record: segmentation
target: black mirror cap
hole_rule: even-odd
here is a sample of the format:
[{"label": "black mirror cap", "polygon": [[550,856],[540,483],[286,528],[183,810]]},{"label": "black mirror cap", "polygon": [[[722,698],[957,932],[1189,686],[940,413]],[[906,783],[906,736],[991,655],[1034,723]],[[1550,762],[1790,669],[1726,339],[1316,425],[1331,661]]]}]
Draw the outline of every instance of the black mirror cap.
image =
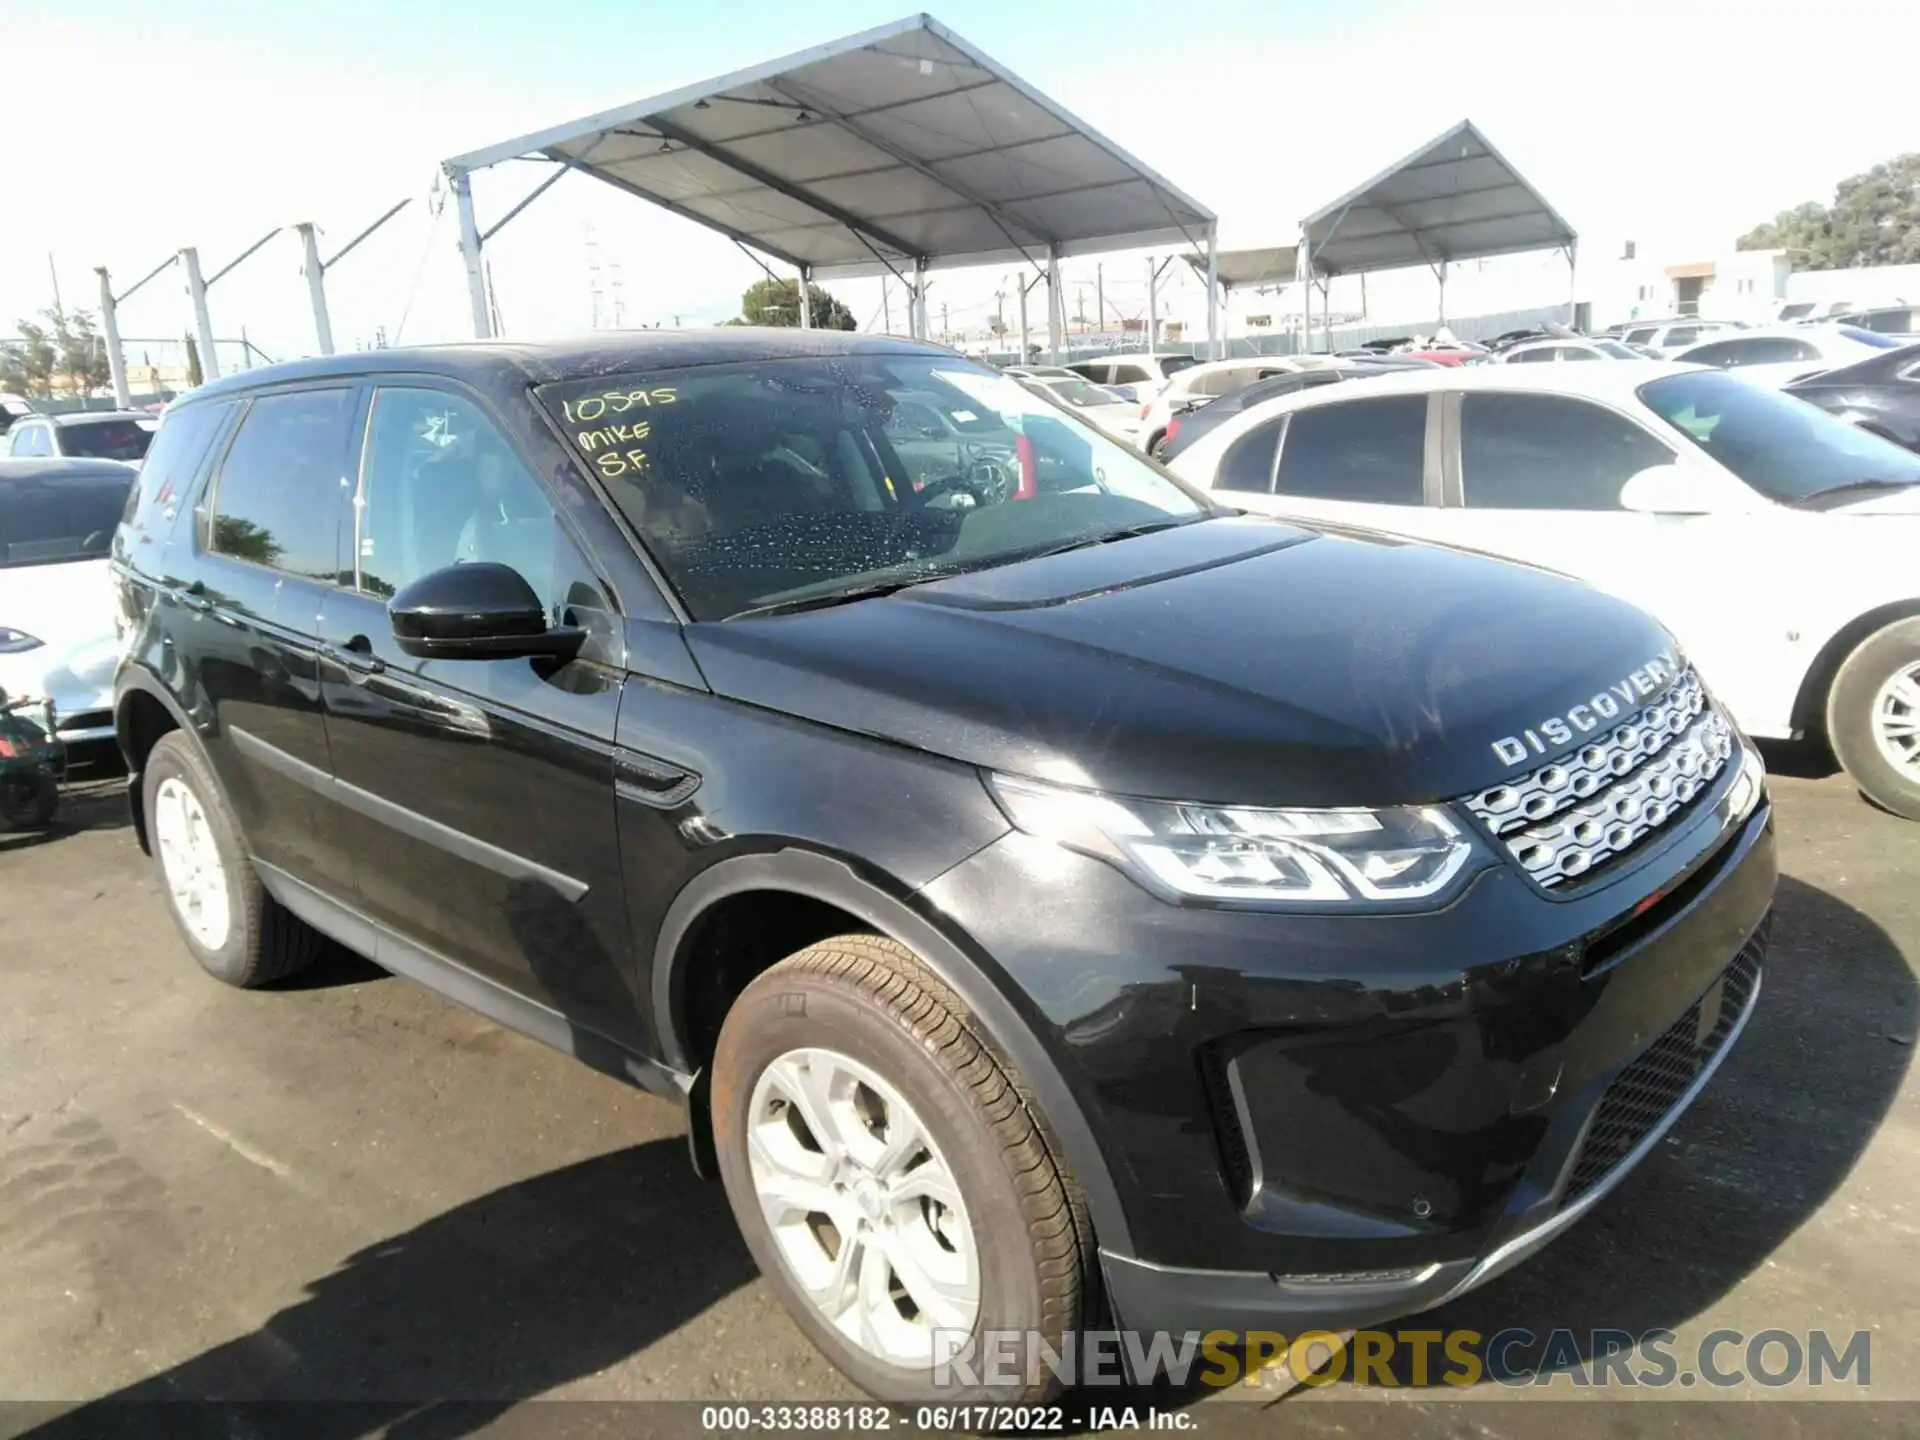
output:
[{"label": "black mirror cap", "polygon": [[445,567],[414,580],[391,597],[386,606],[392,631],[403,652],[419,658],[459,658],[572,657],[584,642],[585,632],[572,627],[549,628],[544,606],[526,580],[512,567],[492,562],[472,562]]}]

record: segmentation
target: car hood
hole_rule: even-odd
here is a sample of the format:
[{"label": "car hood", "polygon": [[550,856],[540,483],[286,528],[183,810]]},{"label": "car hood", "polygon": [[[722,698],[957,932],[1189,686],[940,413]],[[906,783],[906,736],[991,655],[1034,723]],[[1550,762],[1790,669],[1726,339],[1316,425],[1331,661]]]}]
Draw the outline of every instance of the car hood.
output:
[{"label": "car hood", "polygon": [[[1830,516],[1852,517],[1885,516],[1920,516],[1920,486],[1912,486],[1905,489],[1866,496],[1824,512]],[[1911,543],[1910,533],[1907,543]]]},{"label": "car hood", "polygon": [[989,768],[1131,795],[1259,805],[1366,805],[1425,802],[1471,793],[1539,762],[1504,760],[1494,747],[1621,685],[1673,647],[1665,631],[1645,613],[1587,587],[1534,570],[1380,536],[1335,536],[1247,517],[1224,518],[927,584],[833,609],[689,626],[687,640],[714,690],[734,699]]}]

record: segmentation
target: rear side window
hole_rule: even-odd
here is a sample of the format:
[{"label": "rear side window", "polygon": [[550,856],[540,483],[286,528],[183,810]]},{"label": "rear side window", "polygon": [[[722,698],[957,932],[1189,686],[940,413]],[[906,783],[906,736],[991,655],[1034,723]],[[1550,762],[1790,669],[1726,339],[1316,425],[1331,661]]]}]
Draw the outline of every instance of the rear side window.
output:
[{"label": "rear side window", "polygon": [[1461,412],[1461,466],[1464,503],[1470,508],[1608,511],[1619,509],[1619,494],[1626,481],[1639,470],[1672,462],[1673,452],[1632,422],[1589,402],[1559,396],[1476,393],[1463,396]]},{"label": "rear side window", "polygon": [[1424,394],[1339,403],[1293,412],[1282,449],[1277,489],[1280,494],[1365,503],[1413,505],[1422,504],[1427,402]]},{"label": "rear side window", "polygon": [[1154,378],[1141,366],[1128,364],[1111,366],[1111,378],[1105,383],[1126,384],[1139,384],[1148,382]]},{"label": "rear side window", "polygon": [[1234,442],[1223,456],[1213,484],[1214,490],[1244,493],[1271,493],[1275,455],[1279,438],[1287,422],[1284,417],[1261,424]]},{"label": "rear side window", "polygon": [[332,581],[338,577],[337,533],[342,487],[344,441],[351,391],[341,388],[273,394],[252,400],[214,481],[207,546],[216,553],[295,575]]},{"label": "rear side window", "polygon": [[16,457],[39,457],[53,455],[50,428],[42,422],[16,428],[10,442],[9,455]]},{"label": "rear side window", "polygon": [[1630,330],[1625,333],[1622,338],[1623,342],[1630,345],[1638,345],[1647,344],[1655,333],[1655,329],[1650,327]]},{"label": "rear side window", "polygon": [[1756,337],[1721,341],[1700,346],[1685,358],[1688,362],[1728,369],[1752,365],[1820,359],[1818,348],[1806,341],[1788,337]]},{"label": "rear side window", "polygon": [[1520,364],[1525,363],[1539,363],[1552,361],[1555,357],[1552,348],[1537,348],[1521,351],[1510,356],[1506,363]]},{"label": "rear side window", "polygon": [[1702,326],[1676,326],[1668,330],[1663,343],[1669,347],[1676,347],[1690,344],[1697,340],[1702,333]]},{"label": "rear side window", "polygon": [[151,511],[176,505],[186,494],[232,408],[230,403],[195,404],[166,414],[142,466],[138,484],[129,495],[124,521],[144,536],[152,527]]}]

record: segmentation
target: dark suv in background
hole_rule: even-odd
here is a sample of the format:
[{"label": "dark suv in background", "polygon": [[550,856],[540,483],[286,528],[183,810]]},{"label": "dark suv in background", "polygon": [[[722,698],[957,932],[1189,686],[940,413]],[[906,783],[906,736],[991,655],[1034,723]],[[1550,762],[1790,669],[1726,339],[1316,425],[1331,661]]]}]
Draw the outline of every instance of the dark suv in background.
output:
[{"label": "dark suv in background", "polygon": [[[258,986],[311,961],[322,934],[609,1073],[686,1103],[695,1164],[720,1175],[752,1252],[799,1326],[860,1385],[888,1398],[932,1395],[943,1344],[1010,1330],[1063,1339],[1097,1313],[1143,1331],[1352,1324],[1438,1303],[1513,1264],[1587,1210],[1647,1152],[1724,1057],[1756,1000],[1776,868],[1760,764],[1653,620],[1561,578],[1450,551],[1268,522],[1223,509],[1023,387],[945,350],[877,337],[743,330],[372,352],[269,368],[204,387],[171,407],[114,543],[126,647],[116,704],[136,815],[189,950],[218,979]],[[932,406],[1005,440],[911,472],[898,447]],[[1046,1394],[1046,1371],[998,1398]]]}]

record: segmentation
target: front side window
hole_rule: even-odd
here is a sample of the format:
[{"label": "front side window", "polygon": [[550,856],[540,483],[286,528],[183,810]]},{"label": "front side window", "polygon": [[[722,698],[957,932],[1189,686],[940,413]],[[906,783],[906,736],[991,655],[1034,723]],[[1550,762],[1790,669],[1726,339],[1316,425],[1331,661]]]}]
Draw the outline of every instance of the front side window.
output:
[{"label": "front side window", "polygon": [[451,565],[480,561],[502,563],[517,571],[550,608],[559,602],[553,591],[557,518],[547,495],[491,421],[475,404],[454,393],[429,389],[382,387],[375,395],[360,467],[355,562],[356,586],[382,599],[422,576]]},{"label": "front side window", "polygon": [[338,388],[264,395],[251,401],[213,485],[207,537],[212,552],[299,576],[332,581],[338,578],[337,533],[342,488],[343,444],[351,391]]},{"label": "front side window", "polygon": [[17,427],[10,442],[9,455],[16,457],[39,457],[52,455],[51,434],[49,427],[43,423]]},{"label": "front side window", "polygon": [[1897,485],[1920,483],[1920,455],[1835,418],[1805,402],[1719,371],[1696,371],[1665,377],[1642,386],[1638,393],[1668,426],[1764,495],[1789,504],[1835,489],[1873,484]]},{"label": "front side window", "polygon": [[107,420],[69,422],[61,427],[61,450],[66,456],[119,460],[125,462],[137,462],[145,456],[152,441],[157,424],[148,420],[118,418]]},{"label": "front side window", "polygon": [[131,471],[114,475],[70,475],[12,480],[0,485],[0,570],[106,557],[133,480]]},{"label": "front side window", "polygon": [[[955,357],[912,354],[797,358],[545,384],[536,396],[642,538],[696,620],[720,620],[747,610],[831,601],[846,594],[986,568],[1133,530],[1200,519],[1215,513],[1206,502],[1134,453],[1010,379]],[[910,470],[888,433],[899,393],[988,420],[994,433],[955,451],[946,467]]]},{"label": "front side window", "polygon": [[1464,504],[1470,508],[1600,511],[1618,510],[1621,487],[1639,470],[1672,462],[1673,452],[1633,422],[1587,401],[1552,395],[1473,393],[1463,396],[1461,410],[1461,473]]},{"label": "front side window", "polygon": [[1292,412],[1280,460],[1277,488],[1279,494],[1376,504],[1417,505],[1423,503],[1423,481],[1428,397],[1421,394],[1331,404]]}]

